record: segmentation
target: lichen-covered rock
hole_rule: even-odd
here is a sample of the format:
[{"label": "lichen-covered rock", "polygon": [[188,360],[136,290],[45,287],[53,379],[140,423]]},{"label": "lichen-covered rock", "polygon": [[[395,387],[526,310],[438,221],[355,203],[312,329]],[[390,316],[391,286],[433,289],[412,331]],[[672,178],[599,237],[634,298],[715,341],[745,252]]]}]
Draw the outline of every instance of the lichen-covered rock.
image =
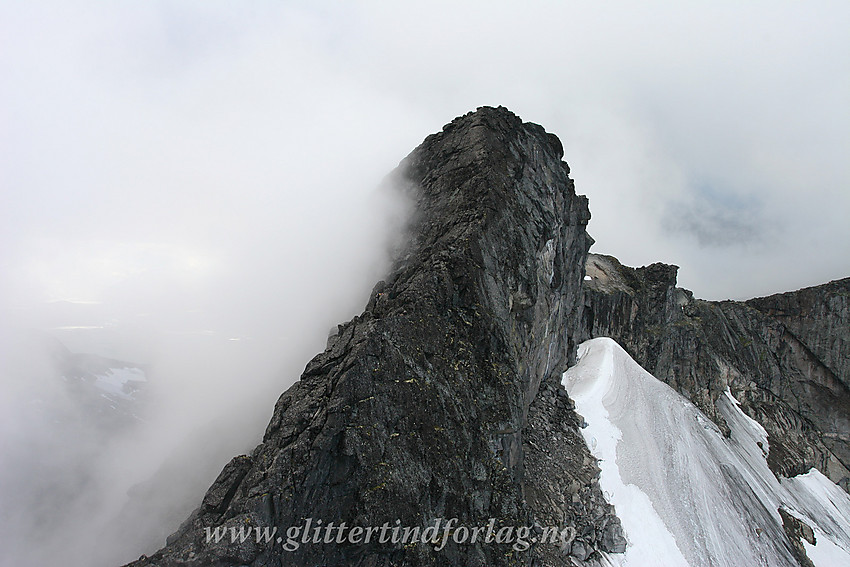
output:
[{"label": "lichen-covered rock", "polygon": [[[598,549],[622,550],[622,532],[596,481],[599,470],[577,431],[577,417],[559,383],[581,333],[582,279],[590,240],[584,228],[589,218],[586,198],[576,195],[558,138],[502,109],[486,107],[457,119],[429,138],[402,163],[394,177],[417,201],[408,245],[390,275],[374,289],[364,313],[341,326],[326,350],[309,362],[300,380],[280,397],[260,447],[227,465],[204,499],[204,503],[159,552],[132,565],[373,566],[502,565],[571,565],[572,558],[591,559]],[[276,527],[282,533],[307,521],[364,526],[394,525],[427,527],[438,518],[456,518],[462,526],[484,526],[492,517],[502,526],[558,526],[574,537],[560,546],[519,551],[508,544],[448,543],[440,552],[425,544],[305,544],[292,551],[247,540],[237,545],[205,543],[205,528]]]}]

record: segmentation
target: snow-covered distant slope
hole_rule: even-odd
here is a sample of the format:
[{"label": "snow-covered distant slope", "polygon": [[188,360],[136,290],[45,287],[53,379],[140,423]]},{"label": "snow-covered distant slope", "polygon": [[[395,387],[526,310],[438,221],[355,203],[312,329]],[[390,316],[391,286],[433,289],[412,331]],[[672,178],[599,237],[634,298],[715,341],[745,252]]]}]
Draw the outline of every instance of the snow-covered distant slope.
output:
[{"label": "snow-covered distant slope", "polygon": [[850,565],[850,497],[814,469],[806,475],[780,481],[769,470],[765,457],[768,447],[766,434],[759,424],[743,413],[729,391],[717,404],[732,431],[729,439],[723,437],[718,428],[691,403],[644,370],[613,340],[599,337],[579,346],[579,363],[564,374],[563,382],[588,425],[582,432],[592,452],[601,462],[600,484],[622,521],[630,545],[623,557],[610,556],[611,563],[626,566],[799,566],[782,524],[780,506],[815,529],[817,545],[804,544],[809,557],[819,567]]}]

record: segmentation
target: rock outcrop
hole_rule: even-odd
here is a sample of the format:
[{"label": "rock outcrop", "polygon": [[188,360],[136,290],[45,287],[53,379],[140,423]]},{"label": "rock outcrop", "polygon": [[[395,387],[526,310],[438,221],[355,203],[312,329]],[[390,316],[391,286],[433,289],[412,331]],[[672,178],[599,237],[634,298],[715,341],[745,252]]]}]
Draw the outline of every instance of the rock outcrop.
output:
[{"label": "rock outcrop", "polygon": [[[280,566],[569,565],[592,558],[597,550],[622,551],[626,544],[618,521],[596,482],[599,470],[577,431],[579,419],[559,382],[582,334],[583,274],[590,239],[584,228],[589,218],[587,199],[576,194],[558,138],[502,109],[485,107],[451,122],[407,157],[394,175],[395,182],[410,192],[417,205],[406,249],[389,276],[375,287],[364,313],[339,327],[325,351],[308,363],[301,379],[279,398],[262,443],[248,455],[236,457],[225,467],[194,513],[159,552],[134,562],[133,566],[224,565]],[[556,526],[570,535],[561,545],[535,545],[525,551],[508,544],[450,541],[439,552],[426,543],[306,543],[289,552],[276,542],[257,544],[253,535],[241,543],[206,541],[206,528],[277,528],[279,536],[306,522],[353,526],[430,526],[437,519],[458,518],[458,526],[527,526],[537,535],[543,527]]]},{"label": "rock outcrop", "polygon": [[850,278],[845,278],[822,285],[750,300],[746,303],[780,322],[809,348],[813,354],[841,380],[846,386],[850,387]]},{"label": "rock outcrop", "polygon": [[691,292],[676,287],[677,266],[657,264],[635,269],[621,265],[614,257],[590,255],[587,262],[585,337],[610,336],[620,343],[643,367],[691,400],[723,429],[729,431],[716,406],[717,399],[728,387],[747,413],[761,423],[769,434],[768,464],[776,475],[792,476],[816,467],[847,491],[850,486],[850,378],[848,374],[848,306],[848,280],[746,302],[724,301],[717,302],[694,299]]}]

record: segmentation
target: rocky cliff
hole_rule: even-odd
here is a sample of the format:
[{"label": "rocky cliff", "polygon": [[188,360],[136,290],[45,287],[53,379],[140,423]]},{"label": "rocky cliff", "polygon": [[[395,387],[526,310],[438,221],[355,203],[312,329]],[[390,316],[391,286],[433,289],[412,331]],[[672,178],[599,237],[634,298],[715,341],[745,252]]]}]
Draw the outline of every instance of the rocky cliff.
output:
[{"label": "rocky cliff", "polygon": [[[300,380],[279,398],[260,446],[228,462],[195,511],[161,550],[131,566],[425,566],[590,565],[604,552],[624,552],[626,544],[620,522],[599,488],[599,467],[578,430],[585,425],[559,380],[575,359],[576,344],[592,337],[613,337],[644,368],[692,401],[728,435],[730,429],[717,402],[727,389],[768,433],[767,462],[774,475],[789,477],[816,467],[847,491],[850,484],[850,280],[746,302],[700,300],[676,285],[677,267],[661,264],[631,269],[610,256],[588,255],[588,200],[576,194],[558,138],[502,109],[485,107],[457,119],[429,137],[402,162],[390,180],[416,202],[405,245],[388,277],[376,285],[363,313],[337,328],[324,351],[308,363]],[[343,536],[342,527],[424,528],[456,518],[443,543],[397,541],[383,536],[353,543]],[[565,535],[557,545],[532,542],[527,550],[506,542],[452,541],[462,529],[525,527],[534,538],[552,526]],[[258,541],[255,530],[277,529],[278,540]]]},{"label": "rocky cliff", "polygon": [[725,301],[717,302],[695,299],[689,291],[676,287],[677,266],[657,264],[635,269],[621,265],[614,257],[590,255],[587,261],[584,326],[585,337],[610,336],[620,343],[642,366],[688,398],[723,429],[729,431],[715,403],[727,387],[740,402],[745,412],[763,425],[769,434],[768,463],[775,474],[789,477],[816,467],[847,491],[850,486],[850,378],[848,374],[849,280],[745,302]]},{"label": "rocky cliff", "polygon": [[[592,557],[596,550],[623,551],[625,543],[619,523],[598,487],[598,468],[578,433],[579,420],[560,382],[582,333],[583,279],[587,250],[592,242],[584,230],[589,217],[587,199],[576,194],[558,138],[502,109],[485,107],[451,122],[406,157],[392,178],[417,202],[407,247],[389,276],[375,287],[364,313],[339,327],[325,351],[309,362],[300,380],[279,398],[262,443],[248,455],[236,457],[225,467],[195,512],[158,552],[131,565],[233,565],[272,566],[569,565]],[[306,522],[354,526],[430,526],[439,518],[456,518],[462,526],[527,526],[539,533],[542,526],[557,526],[571,535],[562,545],[537,545],[521,553],[510,544],[452,543],[437,553],[432,544],[350,543],[305,544],[286,552],[279,543],[257,544],[253,536],[241,543],[205,541],[205,528],[277,527],[281,534]]]},{"label": "rocky cliff", "polygon": [[750,300],[746,303],[780,322],[809,348],[813,354],[841,380],[845,385],[850,386],[850,277],[822,285]]}]

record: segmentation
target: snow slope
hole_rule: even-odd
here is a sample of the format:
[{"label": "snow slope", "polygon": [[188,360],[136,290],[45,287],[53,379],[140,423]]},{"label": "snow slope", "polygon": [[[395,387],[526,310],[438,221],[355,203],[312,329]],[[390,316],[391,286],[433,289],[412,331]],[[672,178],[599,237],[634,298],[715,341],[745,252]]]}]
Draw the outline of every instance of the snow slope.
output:
[{"label": "snow slope", "polygon": [[599,337],[579,346],[579,363],[564,374],[563,382],[588,425],[582,432],[591,451],[601,462],[600,485],[621,518],[629,544],[625,554],[606,558],[615,566],[797,566],[778,511],[781,506],[814,528],[818,545],[803,544],[817,567],[850,566],[850,497],[816,470],[781,482],[768,469],[765,457],[768,446],[764,428],[743,413],[729,391],[717,403],[732,432],[729,439],[690,402],[645,371],[613,340]]}]

